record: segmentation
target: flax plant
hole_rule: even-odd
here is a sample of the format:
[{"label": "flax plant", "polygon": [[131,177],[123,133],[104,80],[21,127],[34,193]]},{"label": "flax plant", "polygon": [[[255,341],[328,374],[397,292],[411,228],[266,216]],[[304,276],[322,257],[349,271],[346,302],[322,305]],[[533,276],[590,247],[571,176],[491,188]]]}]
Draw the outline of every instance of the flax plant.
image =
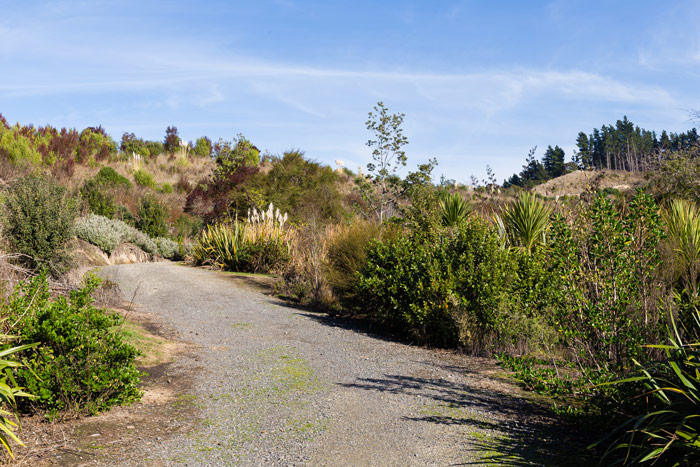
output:
[{"label": "flax plant", "polygon": [[240,259],[240,255],[243,248],[246,236],[246,225],[236,218],[233,222],[228,222],[218,223],[212,226],[207,226],[201,233],[197,243],[193,249],[192,256],[195,263],[212,265],[222,269],[228,268],[235,269]]},{"label": "flax plant", "polygon": [[467,201],[463,199],[459,193],[454,193],[452,194],[447,194],[440,199],[439,203],[442,213],[442,223],[446,226],[455,226],[460,224],[469,216],[472,211],[471,207]]},{"label": "flax plant", "polygon": [[695,205],[687,200],[673,200],[663,214],[664,219],[667,225],[667,233],[673,243],[676,256],[683,268],[683,275],[687,291],[694,297],[698,297],[698,275],[700,271],[700,213]]},{"label": "flax plant", "polygon": [[696,307],[693,311],[689,329],[680,330],[671,312],[670,324],[667,328],[668,343],[664,345],[647,345],[665,353],[665,359],[645,365],[636,362],[638,375],[610,384],[631,383],[642,384],[645,391],[640,397],[646,397],[650,401],[647,411],[626,421],[593,446],[610,443],[602,461],[617,464],[654,464],[663,458],[663,465],[697,465],[700,460],[700,343],[695,339],[687,339],[687,335],[696,335],[700,327],[700,315]]},{"label": "flax plant", "polygon": [[527,193],[522,193],[518,199],[504,209],[501,216],[496,216],[496,223],[505,229],[505,236],[509,245],[522,248],[529,254],[538,246],[546,243],[546,235],[550,225],[550,218],[552,211],[543,201],[537,199],[534,195]]}]

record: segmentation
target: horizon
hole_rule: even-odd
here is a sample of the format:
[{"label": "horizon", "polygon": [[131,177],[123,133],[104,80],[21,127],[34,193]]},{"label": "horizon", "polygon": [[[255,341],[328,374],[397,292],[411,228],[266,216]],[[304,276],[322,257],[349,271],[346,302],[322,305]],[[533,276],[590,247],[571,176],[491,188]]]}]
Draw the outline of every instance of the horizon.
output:
[{"label": "horizon", "polygon": [[679,0],[659,8],[655,2],[504,2],[495,7],[462,0],[436,5],[419,2],[358,3],[273,0],[232,5],[227,2],[127,2],[56,1],[4,5],[5,16],[0,20],[0,59],[5,65],[0,81],[0,111],[10,123],[82,128],[100,125],[118,142],[125,131],[149,140],[162,140],[167,126],[176,126],[185,141],[207,136],[215,141],[243,134],[263,152],[281,155],[285,150],[302,149],[308,158],[334,167],[337,159],[353,171],[371,161],[371,150],[364,145],[371,136],[364,123],[376,102],[383,101],[391,113],[404,113],[409,171],[434,156],[438,161],[433,178],[445,177],[468,185],[471,174],[482,180],[489,164],[500,182],[520,169],[529,150],[536,145],[539,159],[548,145],[562,147],[570,161],[577,133],[613,123],[625,115],[636,125],[651,131],[685,132],[694,126],[689,112],[700,108],[697,81],[700,70],[700,26],[696,25],[700,4]]}]

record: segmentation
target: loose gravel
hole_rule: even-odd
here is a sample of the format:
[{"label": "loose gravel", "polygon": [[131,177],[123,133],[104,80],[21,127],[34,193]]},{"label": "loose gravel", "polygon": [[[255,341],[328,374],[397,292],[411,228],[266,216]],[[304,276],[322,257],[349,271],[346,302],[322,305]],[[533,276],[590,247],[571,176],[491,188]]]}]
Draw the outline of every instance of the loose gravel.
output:
[{"label": "loose gravel", "polygon": [[538,406],[512,394],[516,389],[499,376],[499,370],[491,361],[411,346],[369,333],[353,323],[302,310],[234,281],[226,274],[164,262],[104,267],[99,274],[117,283],[126,299],[132,299],[139,311],[156,314],[183,341],[194,344],[195,352],[181,357],[169,371],[194,374],[189,390],[178,394],[176,403],[193,407],[198,419],[189,433],[165,436],[155,444],[131,446],[121,457],[95,461],[91,465],[177,465],[200,466],[241,465],[421,465],[578,465],[575,455],[562,462],[549,448],[561,442],[561,433],[552,437],[551,421]]}]

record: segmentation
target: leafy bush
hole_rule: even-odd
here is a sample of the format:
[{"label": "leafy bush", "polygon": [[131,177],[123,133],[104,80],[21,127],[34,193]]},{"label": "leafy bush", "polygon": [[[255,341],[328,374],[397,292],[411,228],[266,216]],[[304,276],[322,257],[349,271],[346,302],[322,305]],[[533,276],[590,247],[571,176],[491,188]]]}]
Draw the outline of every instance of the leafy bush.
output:
[{"label": "leafy bush", "polygon": [[503,250],[496,232],[480,219],[470,219],[453,234],[443,233],[436,242],[429,243],[404,237],[372,244],[367,252],[367,263],[358,274],[357,295],[359,307],[368,311],[371,317],[405,334],[434,345],[482,347],[491,336],[501,340],[505,336],[512,337],[506,328],[513,323],[505,312],[517,277],[517,264],[508,250]]},{"label": "leafy bush", "polygon": [[145,147],[149,154],[151,158],[154,158],[161,154],[165,152],[163,143],[156,141],[148,141],[145,143]]},{"label": "leafy bush", "polygon": [[128,190],[132,188],[131,182],[125,177],[117,173],[112,167],[107,166],[100,169],[96,175],[94,176],[94,180],[100,184],[106,186],[113,188],[117,188],[120,187]]},{"label": "leafy bush", "polygon": [[30,256],[28,262],[32,267],[47,266],[59,273],[66,265],[67,258],[64,247],[73,234],[73,225],[78,213],[76,200],[68,194],[66,189],[46,178],[30,176],[16,180],[9,188],[4,201],[5,221],[3,225],[3,233],[10,243],[13,251]]},{"label": "leafy bush", "polygon": [[13,129],[3,132],[0,136],[0,155],[4,155],[12,164],[19,165],[26,164],[37,165],[41,163],[42,159],[41,153],[36,150],[31,140],[26,136],[20,133],[18,127],[13,127]]},{"label": "leafy bush", "polygon": [[108,135],[102,127],[89,127],[82,131],[80,135],[77,151],[77,161],[83,163],[88,162],[92,156],[99,161],[106,160],[112,154],[116,153],[116,144],[112,138]]},{"label": "leafy bush", "polygon": [[195,145],[193,149],[194,154],[199,157],[211,157],[213,148],[212,143],[210,139],[206,137],[201,137],[196,140]]},{"label": "leafy bush", "polygon": [[168,208],[152,196],[146,196],[140,199],[139,205],[138,218],[135,225],[138,229],[152,237],[163,237],[168,235],[169,228],[166,219],[168,212]]},{"label": "leafy bush", "polygon": [[162,193],[167,194],[172,194],[174,190],[172,185],[169,183],[163,183],[161,186],[159,191]]},{"label": "leafy bush", "polygon": [[657,304],[664,294],[656,276],[656,269],[660,263],[657,247],[664,234],[655,201],[641,190],[630,203],[627,213],[620,212],[604,194],[595,195],[590,204],[579,204],[580,213],[568,223],[560,218],[552,225],[550,263],[558,283],[551,283],[557,292],[556,299],[559,303],[553,309],[553,322],[566,346],[576,350],[579,360],[584,368],[596,368],[606,371],[622,368],[634,358],[643,360],[644,356],[641,346],[645,341],[659,341],[661,312]]},{"label": "leafy bush", "polygon": [[143,169],[137,169],[133,174],[134,180],[138,185],[149,188],[155,189],[157,185],[155,180],[152,174]]},{"label": "leafy bush", "polygon": [[16,323],[13,332],[20,336],[21,343],[40,343],[38,347],[24,352],[29,368],[17,368],[16,373],[18,382],[38,397],[33,403],[48,411],[50,418],[62,410],[92,413],[107,409],[113,406],[138,400],[142,393],[137,387],[141,375],[132,362],[138,353],[136,349],[123,342],[120,336],[110,330],[122,321],[121,317],[93,307],[91,294],[101,281],[94,276],[87,279],[82,289],[72,292],[69,300],[63,297],[51,300],[45,275],[41,275],[29,282],[20,283],[1,310],[10,323]]}]

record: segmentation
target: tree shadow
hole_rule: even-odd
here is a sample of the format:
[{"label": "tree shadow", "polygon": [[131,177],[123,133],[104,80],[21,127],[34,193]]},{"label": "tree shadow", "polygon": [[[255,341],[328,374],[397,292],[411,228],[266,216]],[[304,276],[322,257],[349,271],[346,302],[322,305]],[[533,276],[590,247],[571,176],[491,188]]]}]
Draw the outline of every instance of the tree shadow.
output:
[{"label": "tree shadow", "polygon": [[498,391],[441,379],[432,379],[393,374],[387,374],[380,378],[362,378],[353,383],[339,384],[344,387],[373,391],[419,396],[428,402],[420,414],[403,418],[413,422],[465,427],[467,434],[464,446],[469,458],[477,459],[461,465],[478,465],[489,464],[519,466],[531,465],[564,466],[596,465],[596,459],[585,449],[587,436],[581,436],[580,430],[555,418],[547,408],[527,400]]}]

